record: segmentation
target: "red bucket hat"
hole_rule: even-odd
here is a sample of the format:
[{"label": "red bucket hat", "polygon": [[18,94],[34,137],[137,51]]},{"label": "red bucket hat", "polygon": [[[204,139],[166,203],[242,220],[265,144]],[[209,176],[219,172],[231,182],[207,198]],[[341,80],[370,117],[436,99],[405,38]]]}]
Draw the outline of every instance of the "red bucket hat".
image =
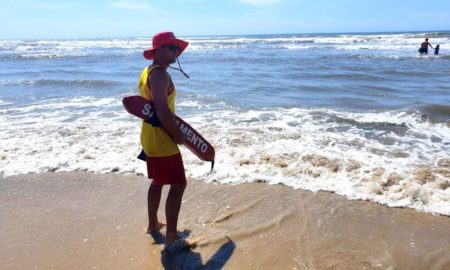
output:
[{"label": "red bucket hat", "polygon": [[173,44],[174,44],[180,47],[180,49],[177,54],[177,58],[183,52],[188,45],[189,43],[185,41],[176,38],[174,34],[171,32],[161,32],[156,34],[155,34],[152,39],[152,48],[145,50],[143,54],[145,58],[149,60],[153,60],[154,56],[154,50],[164,45]]}]

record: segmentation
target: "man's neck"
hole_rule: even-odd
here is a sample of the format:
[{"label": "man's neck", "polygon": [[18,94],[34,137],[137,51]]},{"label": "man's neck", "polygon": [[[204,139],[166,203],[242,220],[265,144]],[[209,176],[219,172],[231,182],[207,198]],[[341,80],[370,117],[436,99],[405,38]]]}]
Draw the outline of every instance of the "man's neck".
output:
[{"label": "man's neck", "polygon": [[167,69],[169,65],[167,64],[161,63],[160,61],[156,60],[154,60],[153,63],[153,65],[157,65],[164,69]]}]

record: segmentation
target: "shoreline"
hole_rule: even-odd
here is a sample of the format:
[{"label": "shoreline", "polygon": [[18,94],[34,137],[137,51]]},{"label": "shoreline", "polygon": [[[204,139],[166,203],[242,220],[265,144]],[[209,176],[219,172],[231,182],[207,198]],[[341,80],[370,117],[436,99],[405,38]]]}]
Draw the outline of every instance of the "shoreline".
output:
[{"label": "shoreline", "polygon": [[[183,200],[178,226],[189,238],[197,241],[197,248],[176,255],[164,253],[162,245],[156,244],[154,239],[146,235],[146,199],[149,182],[144,176],[109,174],[96,174],[81,172],[66,172],[23,175],[0,178],[0,217],[4,224],[0,230],[0,236],[4,243],[0,249],[0,257],[6,269],[170,269],[170,263],[182,265],[214,266],[218,269],[269,269],[450,269],[450,217],[421,212],[407,208],[393,208],[366,201],[351,201],[333,193],[296,190],[287,186],[258,183],[235,185],[208,183],[190,179]],[[164,203],[168,191],[165,187],[159,211],[160,218],[164,221]]]}]

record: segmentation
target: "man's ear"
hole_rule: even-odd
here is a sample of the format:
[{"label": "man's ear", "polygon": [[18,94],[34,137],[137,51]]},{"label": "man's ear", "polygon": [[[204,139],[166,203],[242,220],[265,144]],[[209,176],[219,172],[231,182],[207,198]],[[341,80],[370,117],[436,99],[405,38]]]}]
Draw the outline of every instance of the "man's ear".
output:
[{"label": "man's ear", "polygon": [[160,48],[160,47],[153,50],[153,54],[154,58],[159,54]]}]

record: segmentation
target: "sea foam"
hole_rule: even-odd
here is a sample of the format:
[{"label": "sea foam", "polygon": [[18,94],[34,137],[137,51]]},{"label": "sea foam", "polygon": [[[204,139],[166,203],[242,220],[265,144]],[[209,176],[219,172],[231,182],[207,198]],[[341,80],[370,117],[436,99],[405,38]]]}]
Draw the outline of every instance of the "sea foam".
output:
[{"label": "sea foam", "polygon": [[[280,184],[313,191],[323,190],[337,193],[350,199],[369,200],[391,206],[410,207],[439,214],[450,215],[449,189],[450,169],[450,129],[445,123],[431,123],[423,120],[419,114],[396,111],[373,113],[352,113],[327,109],[273,108],[256,110],[225,110],[185,116],[185,120],[202,133],[216,148],[216,164],[213,172],[209,173],[210,165],[199,160],[186,149],[182,148],[188,176],[205,181],[236,184],[261,181],[271,184]],[[36,104],[14,109],[0,109],[0,171],[4,176],[52,171],[88,171],[96,173],[124,173],[145,174],[145,163],[135,159],[140,150],[139,138],[140,121],[123,112],[119,98],[106,98],[84,97],[70,99],[63,104],[57,102]],[[192,102],[184,102],[184,110],[199,106]]]}]

